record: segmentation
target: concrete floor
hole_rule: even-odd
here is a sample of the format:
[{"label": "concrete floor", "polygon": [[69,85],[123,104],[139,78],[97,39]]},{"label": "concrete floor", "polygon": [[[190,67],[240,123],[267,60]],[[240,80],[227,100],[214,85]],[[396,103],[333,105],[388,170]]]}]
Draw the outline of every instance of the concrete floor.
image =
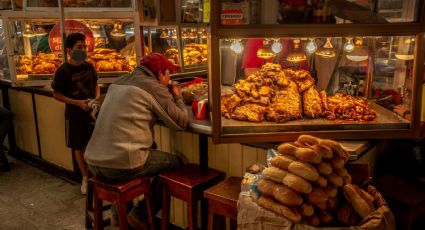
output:
[{"label": "concrete floor", "polygon": [[[9,157],[11,170],[7,172],[0,172],[0,229],[9,230],[38,230],[56,230],[60,229],[75,230],[85,229],[84,222],[85,196],[81,195],[80,188],[80,184],[73,184],[13,158]],[[118,229],[110,227],[104,229]]]}]

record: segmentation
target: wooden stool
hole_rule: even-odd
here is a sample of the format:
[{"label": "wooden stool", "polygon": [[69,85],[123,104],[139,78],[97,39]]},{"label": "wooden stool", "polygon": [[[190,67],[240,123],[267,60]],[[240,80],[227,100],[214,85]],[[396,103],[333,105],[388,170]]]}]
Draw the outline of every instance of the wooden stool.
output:
[{"label": "wooden stool", "polygon": [[208,230],[212,230],[214,227],[218,228],[217,224],[222,225],[218,227],[221,229],[225,229],[223,217],[229,217],[231,220],[230,225],[230,229],[237,229],[237,203],[241,189],[241,184],[242,178],[238,177],[230,177],[224,181],[212,187],[204,192],[204,197],[208,199]]},{"label": "wooden stool", "polygon": [[407,181],[399,177],[393,176],[386,176],[379,178],[372,183],[377,189],[384,197],[387,201],[397,221],[397,229],[406,229],[408,230],[413,229],[413,221],[420,219],[425,217],[425,188],[417,185],[413,183]]},{"label": "wooden stool", "polygon": [[154,230],[151,200],[151,194],[149,177],[138,178],[127,182],[120,182],[112,181],[103,178],[93,177],[88,180],[88,193],[89,191],[93,194],[94,204],[94,215],[91,215],[89,210],[90,204],[89,197],[89,193],[87,194],[86,213],[86,229],[88,224],[89,218],[94,224],[94,229],[102,229],[105,224],[103,218],[103,199],[117,205],[118,213],[119,229],[124,230],[128,229],[127,220],[127,203],[143,194],[145,195],[148,220],[148,223],[151,230]]},{"label": "wooden stool", "polygon": [[161,229],[166,230],[169,224],[170,202],[170,197],[172,196],[187,202],[188,208],[188,218],[189,230],[193,230],[196,229],[197,223],[197,214],[198,201],[202,199],[204,190],[216,184],[224,178],[224,173],[218,171],[213,169],[203,168],[194,164],[188,164],[184,166],[164,173],[159,174],[161,182],[163,182],[163,191],[162,218]]}]

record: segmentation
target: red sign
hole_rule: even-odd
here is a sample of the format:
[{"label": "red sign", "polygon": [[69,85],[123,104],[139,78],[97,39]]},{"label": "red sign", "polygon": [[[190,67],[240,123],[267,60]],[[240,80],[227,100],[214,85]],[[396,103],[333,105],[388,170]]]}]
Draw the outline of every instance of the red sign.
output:
[{"label": "red sign", "polygon": [[[87,51],[89,52],[93,52],[94,48],[94,39],[92,31],[84,24],[78,21],[72,20],[66,20],[65,23],[65,34],[68,35],[68,34],[78,32],[84,34],[86,38],[85,42],[87,46]],[[62,38],[59,24],[56,24],[52,29],[49,34],[49,45],[52,52],[61,52],[62,50]]]}]

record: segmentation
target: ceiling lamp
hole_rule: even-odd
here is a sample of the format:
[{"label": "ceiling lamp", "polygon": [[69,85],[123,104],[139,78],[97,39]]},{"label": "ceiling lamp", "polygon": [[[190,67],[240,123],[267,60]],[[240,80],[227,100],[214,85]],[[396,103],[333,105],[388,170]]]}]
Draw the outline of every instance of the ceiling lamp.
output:
[{"label": "ceiling lamp", "polygon": [[402,46],[399,46],[395,55],[396,58],[400,60],[407,61],[413,60],[414,58],[413,48],[414,46],[414,38],[407,38],[409,39],[405,39]]},{"label": "ceiling lamp", "polygon": [[189,38],[192,39],[196,39],[198,37],[196,29],[191,29],[191,32],[189,34]]},{"label": "ceiling lamp", "polygon": [[35,36],[43,36],[47,35],[47,33],[43,27],[40,26],[36,28],[35,32]]},{"label": "ceiling lamp", "polygon": [[240,40],[236,39],[234,40],[233,40],[230,46],[230,49],[237,54],[241,54],[243,51],[243,45],[242,45]]},{"label": "ceiling lamp", "polygon": [[171,38],[173,39],[177,39],[177,34],[175,29],[173,29],[171,33]]},{"label": "ceiling lamp", "polygon": [[305,61],[307,60],[307,58],[305,54],[300,48],[300,40],[298,39],[294,39],[293,41],[294,51],[289,54],[288,55],[286,59],[289,62],[296,62],[294,63]]},{"label": "ceiling lamp", "polygon": [[201,33],[200,34],[201,39],[207,39],[208,35],[205,29],[202,29]]},{"label": "ceiling lamp", "polygon": [[368,51],[363,45],[363,40],[362,38],[358,38],[355,42],[355,46],[352,52],[346,55],[347,59],[348,59],[355,62],[359,62],[367,60],[369,56],[369,52]]},{"label": "ceiling lamp", "polygon": [[352,52],[353,51],[355,47],[352,41],[353,39],[352,37],[348,37],[347,40],[347,41],[344,45],[344,51],[348,53]]},{"label": "ceiling lamp", "polygon": [[317,50],[317,45],[314,38],[310,38],[307,44],[306,45],[305,50],[308,54],[312,54],[316,52]]},{"label": "ceiling lamp", "polygon": [[275,57],[275,53],[271,50],[269,43],[270,42],[266,39],[265,39],[261,48],[257,50],[257,57],[263,59],[270,59],[274,57]]},{"label": "ceiling lamp", "polygon": [[329,37],[327,38],[326,39],[326,43],[321,47],[317,50],[315,54],[324,58],[331,58],[335,57],[336,53],[334,48],[331,42],[331,38]]},{"label": "ceiling lamp", "polygon": [[122,24],[118,23],[116,23],[115,22],[114,27],[110,34],[111,34],[111,36],[117,37],[121,37],[125,36],[125,32],[122,28]]},{"label": "ceiling lamp", "polygon": [[183,29],[182,36],[181,38],[184,39],[188,39],[189,37],[189,32],[185,29]]},{"label": "ceiling lamp", "polygon": [[23,37],[30,38],[36,36],[35,32],[34,32],[30,23],[25,23],[23,34]]}]

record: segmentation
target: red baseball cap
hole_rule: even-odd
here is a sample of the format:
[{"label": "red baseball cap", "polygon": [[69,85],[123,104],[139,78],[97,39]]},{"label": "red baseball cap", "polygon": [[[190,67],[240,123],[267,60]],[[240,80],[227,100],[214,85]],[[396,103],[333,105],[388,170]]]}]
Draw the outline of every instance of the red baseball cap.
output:
[{"label": "red baseball cap", "polygon": [[140,64],[148,69],[153,72],[157,72],[161,71],[162,72],[166,70],[167,69],[172,73],[176,72],[180,70],[180,67],[172,63],[163,55],[159,53],[151,53],[141,59]]}]

